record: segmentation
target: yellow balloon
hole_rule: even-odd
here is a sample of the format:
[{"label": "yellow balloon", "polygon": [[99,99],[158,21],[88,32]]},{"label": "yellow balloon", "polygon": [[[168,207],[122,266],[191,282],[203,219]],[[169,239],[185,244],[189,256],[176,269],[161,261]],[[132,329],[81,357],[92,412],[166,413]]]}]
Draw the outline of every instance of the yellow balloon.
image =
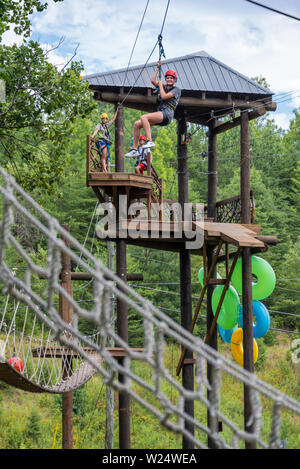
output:
[{"label": "yellow balloon", "polygon": [[[233,333],[231,339],[231,350],[234,358],[239,365],[243,367],[244,363],[244,352],[242,343],[243,341],[243,332],[242,328],[237,328]],[[258,347],[257,343],[255,339],[253,339],[253,354],[254,364],[255,364],[258,358]]]}]

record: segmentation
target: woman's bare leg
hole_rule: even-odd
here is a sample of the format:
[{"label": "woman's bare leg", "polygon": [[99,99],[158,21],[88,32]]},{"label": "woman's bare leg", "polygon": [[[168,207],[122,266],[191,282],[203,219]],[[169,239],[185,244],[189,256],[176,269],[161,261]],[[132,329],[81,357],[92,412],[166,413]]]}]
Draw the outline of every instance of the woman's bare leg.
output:
[{"label": "woman's bare leg", "polygon": [[151,114],[142,115],[140,120],[141,120],[145,133],[146,140],[152,140],[151,135],[151,126],[157,124],[161,123],[163,120],[163,116],[162,112],[158,111],[159,112],[149,113]]},{"label": "woman's bare leg", "polygon": [[102,172],[107,172],[106,160],[107,158],[107,149],[108,148],[104,147],[100,150],[102,151],[101,158]]},{"label": "woman's bare leg", "polygon": [[138,144],[140,135],[140,130],[143,126],[142,122],[141,120],[134,122],[134,133],[133,148],[136,149],[138,148]]},{"label": "woman's bare leg", "polygon": [[162,112],[158,111],[153,113],[142,115],[139,121],[134,122],[134,135],[133,148],[137,150],[140,134],[140,130],[143,126],[145,133],[145,135],[147,140],[151,140],[151,126],[157,124],[161,123],[163,120],[163,116]]}]

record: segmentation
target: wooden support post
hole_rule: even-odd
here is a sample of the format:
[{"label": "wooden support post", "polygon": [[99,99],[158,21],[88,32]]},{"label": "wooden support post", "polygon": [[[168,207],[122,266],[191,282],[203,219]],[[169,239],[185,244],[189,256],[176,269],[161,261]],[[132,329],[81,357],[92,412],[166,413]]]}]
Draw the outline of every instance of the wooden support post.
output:
[{"label": "wooden support post", "polygon": [[[216,124],[215,119],[212,119],[209,129],[208,142],[208,194],[207,207],[208,205],[207,214],[208,218],[213,218],[215,221],[216,215],[217,187],[217,135],[215,132],[215,126]],[[208,334],[212,325],[214,317],[211,302],[214,289],[214,285],[208,285],[207,290],[207,334]],[[209,271],[213,265],[214,255],[214,246],[207,246],[207,267]],[[212,429],[212,431],[217,432],[218,431],[217,422],[211,415],[209,410],[207,410],[207,419],[208,427]],[[210,346],[216,350],[217,350],[217,331],[215,328],[210,338]],[[209,363],[207,366],[207,376],[208,382],[211,382],[212,372],[212,367]],[[208,436],[208,448],[216,448],[215,442]],[[216,268],[214,265],[212,274],[213,278],[216,278]],[[207,390],[207,397],[209,401],[211,392]]]},{"label": "wooden support post", "polygon": [[160,186],[159,195],[159,202],[160,206],[159,217],[159,221],[162,222],[163,220],[163,178],[160,178],[159,181]]},{"label": "wooden support post", "polygon": [[[120,106],[116,117],[115,124],[115,168],[116,172],[124,172],[124,115],[123,108],[124,107]],[[117,105],[116,104],[115,109],[116,110],[117,109]]]},{"label": "wooden support post", "polygon": [[[190,330],[192,319],[192,301],[191,278],[191,256],[190,251],[184,247],[180,251],[180,284],[181,306],[181,325],[186,329]],[[178,154],[178,199],[184,215],[184,204],[188,202],[188,171],[187,146],[181,143],[181,136],[185,134],[187,125],[185,116],[183,115],[178,120],[177,136]],[[190,361],[189,363],[183,363],[182,380],[183,387],[191,391],[194,391],[194,372],[193,365]],[[193,418],[194,416],[194,402],[191,400],[185,400],[184,405],[184,411]],[[193,449],[195,445],[183,435],[182,442],[183,449]],[[194,425],[185,421],[185,428],[192,434],[194,434]],[[192,359],[194,354],[190,351],[186,351],[186,359]]]},{"label": "wooden support post", "polygon": [[[223,243],[221,239],[220,241],[216,251],[212,264],[209,271],[207,275],[207,277],[205,273],[204,278],[204,282],[202,290],[198,301],[196,307],[192,321],[190,329],[191,334],[192,333],[197,320],[198,316],[207,287],[211,278],[212,274],[215,269],[215,266]],[[177,376],[179,376],[182,366],[183,362],[185,358],[187,350],[185,346],[182,350],[180,358],[176,370]],[[203,262],[205,266],[204,255],[206,259],[206,252],[204,252],[203,255]]]},{"label": "wooden support post", "polygon": [[232,275],[234,268],[239,257],[240,256],[241,248],[238,248],[238,249],[235,255],[232,265],[228,274],[227,275],[225,284],[215,313],[210,329],[206,336],[205,341],[208,345],[210,345],[210,341],[216,327],[218,317],[228,288],[229,288]]},{"label": "wooden support post", "polygon": [[[119,449],[130,449],[131,444],[130,433],[130,397],[128,393],[124,392],[119,392]],[[122,107],[120,107],[117,116],[115,123],[115,158],[116,172],[124,172],[124,116]],[[128,309],[125,303],[118,299],[117,302],[117,334],[128,344]],[[126,268],[126,242],[123,238],[116,241],[116,274],[125,282],[127,277]],[[118,200],[121,193],[118,189],[115,197],[117,216],[119,216],[119,208]],[[122,373],[120,373],[118,378],[120,383],[124,382],[124,377]],[[121,366],[124,359],[121,357],[120,362]]]},{"label": "wooden support post", "polygon": [[[73,413],[72,409],[73,405],[73,401],[72,392],[62,393],[62,449],[73,449]],[[61,271],[61,285],[71,297],[72,295],[71,268],[71,261],[70,256],[62,252],[61,257],[62,268]],[[73,311],[72,305],[66,300],[62,294],[59,295],[59,309],[62,320],[69,324],[71,322]],[[70,369],[72,365],[70,357],[62,357],[62,363],[63,369],[68,370]],[[70,244],[68,240],[64,238],[62,238],[67,247]],[[68,371],[63,371],[63,378],[67,378]],[[62,225],[65,230],[69,231],[69,225]]]},{"label": "wooden support post", "polygon": [[147,153],[146,157],[147,165],[147,176],[149,176],[150,178],[151,174],[151,158],[150,153]]},{"label": "wooden support post", "polygon": [[[105,436],[105,449],[113,449],[114,425],[114,391],[113,387],[106,385],[106,413]],[[108,263],[108,267],[113,273],[115,268],[114,265],[115,252],[114,247],[114,243],[111,241],[107,241]],[[114,340],[110,336],[108,338],[106,346],[111,347],[115,346]],[[114,296],[112,292],[110,297],[111,305],[111,310],[114,316]]]},{"label": "wooden support post", "polygon": [[[130,431],[130,397],[128,393],[124,392],[119,392],[119,449],[130,449],[131,444]],[[128,309],[125,303],[118,299],[117,302],[117,334],[128,344]],[[124,281],[126,281],[126,241],[122,240],[117,240],[116,247],[116,253],[117,275]],[[119,375],[119,380],[122,384],[124,381],[124,376],[121,372]],[[120,364],[122,365],[125,358],[120,358]]]},{"label": "wooden support post", "polygon": [[91,139],[90,135],[87,135],[86,140],[86,185],[88,188],[88,175],[90,171],[90,161],[91,143]]},{"label": "wooden support post", "polygon": [[[254,372],[253,355],[253,320],[252,297],[252,279],[251,256],[251,252],[250,248],[244,248],[242,254],[242,292],[243,314],[243,338],[244,360],[244,368],[252,373]],[[240,173],[241,195],[241,223],[251,223],[250,202],[250,164],[249,141],[249,125],[248,112],[242,112],[241,117],[241,131],[240,135],[241,153],[241,168]],[[250,390],[248,386],[244,385],[244,425],[245,431],[251,432],[253,428],[253,423],[251,423],[251,418],[252,412],[250,396]],[[255,442],[245,442],[246,449],[256,449]]]}]

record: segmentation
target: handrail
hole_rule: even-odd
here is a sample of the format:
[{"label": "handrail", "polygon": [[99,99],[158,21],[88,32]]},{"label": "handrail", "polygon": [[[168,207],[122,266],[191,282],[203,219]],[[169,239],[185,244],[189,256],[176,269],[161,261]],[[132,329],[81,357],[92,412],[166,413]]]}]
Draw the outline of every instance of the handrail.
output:
[{"label": "handrail", "polygon": [[[240,223],[241,213],[241,195],[237,195],[229,198],[224,199],[220,201],[216,202],[216,222],[236,223]],[[250,192],[250,202],[251,220],[251,224],[255,224],[254,214],[255,216],[255,205],[254,192],[252,189]],[[204,206],[204,211],[207,211],[207,203]]]}]

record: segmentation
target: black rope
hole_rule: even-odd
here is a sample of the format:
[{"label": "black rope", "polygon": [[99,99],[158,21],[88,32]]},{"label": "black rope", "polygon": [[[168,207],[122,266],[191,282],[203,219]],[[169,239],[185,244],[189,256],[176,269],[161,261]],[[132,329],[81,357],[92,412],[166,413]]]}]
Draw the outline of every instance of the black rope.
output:
[{"label": "black rope", "polygon": [[166,19],[167,14],[168,12],[170,1],[171,0],[168,0],[168,2],[165,13],[161,29],[160,34],[161,37],[162,35],[162,34],[164,27]]},{"label": "black rope", "polygon": [[123,87],[124,86],[127,76],[128,71],[131,61],[136,44],[138,39],[141,28],[143,23],[148,6],[149,2],[149,0],[147,0],[147,3],[145,7],[141,22],[138,30],[134,44],[129,60],[123,83]]},{"label": "black rope", "polygon": [[281,11],[277,10],[266,5],[261,4],[258,2],[251,0],[245,0],[248,1],[248,2],[261,7],[267,9],[276,13],[278,13],[287,17],[294,19],[298,21],[300,21],[300,18],[294,16]]},{"label": "black rope", "polygon": [[120,104],[121,105],[122,105],[129,95],[137,82],[143,71],[147,65],[156,48],[157,45],[159,44],[162,37],[162,33],[164,28],[165,23],[167,14],[168,12],[170,1],[171,0],[168,0],[168,2],[165,13],[161,29],[160,33],[156,42],[147,60],[143,66],[134,83],[131,87],[130,89]]}]

